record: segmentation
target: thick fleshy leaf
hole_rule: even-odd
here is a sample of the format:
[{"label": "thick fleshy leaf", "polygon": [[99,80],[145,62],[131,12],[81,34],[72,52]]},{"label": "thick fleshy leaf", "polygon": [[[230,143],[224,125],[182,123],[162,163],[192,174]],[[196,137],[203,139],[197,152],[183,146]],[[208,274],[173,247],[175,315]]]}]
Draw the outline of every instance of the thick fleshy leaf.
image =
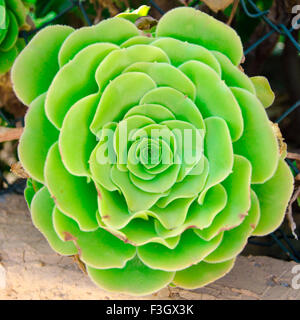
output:
[{"label": "thick fleshy leaf", "polygon": [[175,116],[177,120],[189,122],[193,124],[196,128],[200,129],[204,129],[204,123],[201,114],[195,104],[186,96],[180,92],[173,88],[167,87],[159,87],[161,88],[156,88],[146,93],[141,99],[140,104],[158,104],[164,106],[170,110]]},{"label": "thick fleshy leaf", "polygon": [[206,65],[198,61],[190,61],[181,65],[179,69],[185,73],[194,83],[196,87],[196,104],[204,118],[215,116],[221,117],[223,119],[227,122],[231,135],[232,141],[236,141],[242,135],[243,129],[243,118],[238,104],[233,94],[216,72]]},{"label": "thick fleshy leaf", "polygon": [[97,204],[97,192],[92,182],[88,183],[86,178],[73,176],[67,170],[64,166],[61,159],[57,142],[50,149],[47,156],[45,168],[45,176],[46,184],[58,208],[64,213],[75,220],[79,225],[81,230],[88,231],[95,230],[98,226],[96,218]]},{"label": "thick fleshy leaf", "polygon": [[96,137],[91,132],[89,128],[96,110],[99,101],[99,97],[96,93],[95,95],[91,95],[84,98],[75,103],[68,112],[65,117],[63,123],[59,138],[59,147],[64,165],[71,174],[82,176],[89,176],[89,164],[88,162],[91,154],[97,143]]},{"label": "thick fleshy leaf", "polygon": [[[105,224],[113,229],[121,229],[125,227],[131,220],[137,217],[141,217],[146,218],[147,216],[146,212],[142,211],[134,213],[132,213],[128,210],[128,206],[123,196],[119,192],[115,191],[116,192],[111,192],[101,186],[97,186],[99,194],[98,200],[99,212],[102,220]],[[147,202],[145,206],[149,206]],[[155,202],[156,198],[153,202]],[[150,204],[150,206],[154,204]]]},{"label": "thick fleshy leaf", "polygon": [[127,48],[134,45],[141,44],[149,44],[155,40],[153,38],[141,35],[139,35],[130,38],[120,45],[121,48]]},{"label": "thick fleshy leaf", "polygon": [[173,38],[158,38],[151,44],[160,48],[166,52],[172,64],[176,67],[180,66],[183,63],[190,60],[195,60],[200,61],[211,67],[213,69],[221,76],[221,69],[219,64],[217,60],[214,56],[209,50],[202,46],[189,43],[185,41],[181,41]]},{"label": "thick fleshy leaf", "polygon": [[175,271],[184,269],[203,260],[206,256],[218,247],[222,239],[222,234],[209,241],[205,241],[196,235],[193,230],[186,230],[181,236],[181,238],[178,244],[174,249],[170,249],[161,244],[151,243],[141,246],[137,248],[137,253],[142,262],[154,269],[158,269],[168,271]]},{"label": "thick fleshy leaf", "polygon": [[72,219],[65,215],[56,208],[53,213],[54,215],[53,219],[56,232],[64,241],[73,241],[78,249],[79,254],[82,261],[91,267],[104,269],[115,268],[121,268],[125,266],[126,262],[134,257],[136,253],[135,247],[129,244],[126,244],[121,240],[114,236],[110,233],[101,228],[91,232],[87,232],[81,231],[77,223]]},{"label": "thick fleshy leaf", "polygon": [[147,74],[156,82],[157,86],[171,87],[181,92],[192,100],[195,100],[196,91],[195,87],[191,80],[183,73],[178,69],[167,63],[158,63],[142,62],[138,62],[133,64],[124,70],[124,72],[143,72]]},{"label": "thick fleshy leaf", "polygon": [[173,282],[177,286],[188,289],[193,289],[197,288],[202,287],[222,277],[228,273],[232,268],[236,259],[234,259],[219,263],[212,263],[201,262],[195,265],[183,270],[176,272]]},{"label": "thick fleshy leaf", "polygon": [[248,214],[249,209],[251,204],[250,199],[251,164],[245,157],[235,155],[234,162],[233,171],[222,183],[226,190],[228,198],[226,206],[215,218],[212,224],[208,228],[201,230],[196,230],[197,234],[205,240],[210,240],[218,234],[223,231],[229,230],[240,225]]},{"label": "thick fleshy leaf", "polygon": [[5,0],[0,0],[1,14],[0,19],[1,26],[0,33],[0,48],[2,42],[5,38],[8,31],[9,23],[9,16],[6,12],[6,3],[3,1]]},{"label": "thick fleshy leaf", "polygon": [[228,197],[225,188],[221,184],[217,184],[209,189],[206,194],[204,203],[200,206],[198,202],[195,202],[191,208],[190,207],[189,215],[186,220],[185,224],[189,226],[195,225],[198,229],[203,229],[208,227],[212,224],[214,219],[217,214],[223,210],[226,205]]},{"label": "thick fleshy leaf", "polygon": [[144,211],[152,207],[156,203],[159,198],[163,196],[163,193],[156,193],[146,192],[140,188],[135,185],[130,178],[128,172],[124,172],[117,169],[116,165],[113,165],[111,172],[111,177],[113,182],[118,186],[125,198],[129,209],[132,212]]},{"label": "thick fleshy leaf", "polygon": [[31,203],[33,198],[37,191],[43,187],[43,185],[36,181],[30,178],[27,179],[26,187],[24,191],[24,197],[27,203],[29,210],[31,207]]},{"label": "thick fleshy leaf", "polygon": [[26,16],[27,10],[22,0],[5,0],[6,2],[7,7],[15,14],[18,24],[22,29],[26,23]]},{"label": "thick fleshy leaf", "polygon": [[[150,90],[156,88],[155,82],[147,75],[143,73],[127,73],[122,75],[121,75],[115,79],[108,85],[103,93],[93,121],[90,127],[93,133],[97,135],[98,131],[107,123],[113,121],[119,121],[131,107],[138,105],[141,98]],[[114,108],[110,107],[114,105]]]},{"label": "thick fleshy leaf", "polygon": [[138,188],[146,192],[151,193],[164,193],[166,192],[173,186],[177,179],[178,174],[180,169],[180,165],[178,164],[174,164],[171,166],[161,174],[159,174],[152,179],[150,180],[145,180],[137,177],[129,173],[130,181]]},{"label": "thick fleshy leaf", "polygon": [[136,256],[135,258],[127,262],[126,266],[121,269],[113,269],[103,270],[87,267],[88,274],[95,283],[102,288],[109,291],[114,291],[120,293],[124,293],[132,295],[145,295],[150,294],[166,286],[173,280],[174,274],[173,272],[167,272],[159,270],[154,270],[144,265]]},{"label": "thick fleshy leaf", "polygon": [[[204,159],[204,168],[202,174],[193,174],[193,170],[180,182],[174,184],[170,191],[170,192],[167,196],[160,199],[157,204],[160,207],[164,207],[174,200],[182,198],[190,198],[195,196],[199,194],[199,193],[203,188],[205,184],[209,170],[209,165],[207,159]],[[201,165],[201,162],[199,162],[197,166]]]},{"label": "thick fleshy leaf", "polygon": [[206,196],[206,200],[203,205],[199,205],[197,201],[194,201],[189,208],[184,223],[179,226],[175,228],[170,229],[166,229],[162,224],[156,221],[156,228],[157,234],[163,237],[173,237],[181,234],[185,229],[192,228],[203,229],[211,225],[216,215],[223,210],[226,204],[227,200],[227,195],[224,187],[219,184],[209,189]]},{"label": "thick fleshy leaf", "polygon": [[90,27],[84,27],[75,31],[65,42],[62,47],[59,53],[59,62],[61,67],[68,62],[74,58],[77,53],[86,47],[92,44],[100,42],[105,43],[112,43],[118,45],[130,38],[139,35],[139,31],[132,23],[121,18],[113,18],[102,21],[98,24],[94,26]]},{"label": "thick fleshy leaf", "polygon": [[118,189],[111,179],[111,171],[113,163],[116,161],[116,157],[112,144],[106,142],[106,136],[108,141],[112,140],[117,124],[115,123],[108,123],[104,128],[109,130],[101,138],[101,139],[91,154],[89,161],[89,168],[91,172],[93,180],[98,184],[102,185],[105,188],[110,191],[114,191]]},{"label": "thick fleshy leaf", "polygon": [[212,51],[212,54],[215,56],[219,63],[221,67],[222,73],[222,80],[224,80],[227,86],[233,87],[237,87],[245,89],[254,94],[256,93],[255,87],[249,77],[230,61],[225,55],[221,53],[216,51]]},{"label": "thick fleshy leaf", "polygon": [[157,123],[168,120],[175,120],[175,117],[173,113],[168,109],[167,108],[157,104],[142,104],[144,105],[139,105],[130,109],[125,115],[124,118],[125,119],[133,115],[140,115],[149,117]]},{"label": "thick fleshy leaf", "polygon": [[226,55],[236,66],[242,61],[243,51],[241,40],[235,31],[227,25],[200,11],[193,8],[183,7],[182,8],[178,8],[168,11],[160,20],[157,26],[156,33],[156,37],[169,37],[201,45],[207,49],[219,51]]},{"label": "thick fleshy leaf", "polygon": [[21,55],[17,58],[12,69],[12,81],[14,86],[14,90],[19,99],[25,104],[28,105],[37,97],[41,94],[47,91],[54,77],[57,73],[59,69],[58,62],[58,53],[61,46],[65,39],[74,31],[72,27],[55,25],[47,27],[42,30],[37,34],[33,38],[23,51]]},{"label": "thick fleshy leaf", "polygon": [[32,201],[31,206],[31,213],[33,222],[37,229],[41,231],[48,241],[50,245],[54,250],[63,255],[75,255],[78,251],[75,245],[71,242],[66,242],[59,238],[55,231],[52,219],[55,206],[54,202],[49,192],[46,187],[42,187],[35,195]]},{"label": "thick fleshy leaf", "polygon": [[260,209],[258,199],[253,191],[251,194],[251,207],[248,213],[248,215],[244,220],[241,225],[231,230],[224,232],[223,238],[221,243],[215,251],[214,251],[204,259],[206,262],[213,263],[217,263],[221,262],[226,261],[235,257],[241,252],[247,243],[248,238],[256,227],[260,217]]},{"label": "thick fleshy leaf", "polygon": [[[181,165],[179,173],[178,172],[177,182],[181,182],[188,174],[199,174],[199,169],[201,169],[201,164],[203,169],[204,163],[200,163],[199,167],[199,162],[203,155],[203,141],[204,129],[198,129],[192,124],[184,121],[174,120],[166,121],[161,123],[169,128],[174,135],[176,139],[176,150],[173,150],[174,153],[175,163],[179,163]],[[194,170],[194,173],[191,173],[191,170]],[[197,168],[194,167],[197,165]]]},{"label": "thick fleshy leaf", "polygon": [[262,76],[256,76],[250,78],[255,88],[256,94],[258,98],[261,102],[265,108],[267,108],[272,105],[275,99],[275,95],[271,88],[270,84],[267,78],[266,78]]},{"label": "thick fleshy leaf", "polygon": [[273,176],[278,164],[279,153],[277,140],[264,108],[259,101],[254,95],[243,89],[239,88],[231,88],[232,91],[238,101],[243,115],[244,123],[244,132],[240,139],[233,144],[234,152],[247,158],[251,162],[252,168],[252,183],[263,183]]},{"label": "thick fleshy leaf", "polygon": [[156,205],[150,209],[149,214],[150,215],[158,219],[164,228],[171,230],[177,228],[183,224],[185,220],[188,213],[190,207],[195,198],[183,198],[181,199],[177,199],[171,202],[170,204],[163,208],[161,208]]},{"label": "thick fleshy leaf", "polygon": [[129,142],[137,139],[133,138],[134,133],[138,131],[138,129],[146,127],[146,126],[155,124],[155,122],[150,118],[146,116],[134,115],[127,118],[118,123],[114,136],[113,146],[117,156],[117,165],[118,169],[123,171],[127,171],[126,165],[128,161]]},{"label": "thick fleshy leaf", "polygon": [[91,45],[84,49],[71,61],[62,68],[59,71],[53,80],[48,91],[46,101],[46,113],[55,126],[61,128],[65,115],[74,103],[90,94],[97,93],[99,89],[96,82],[95,75],[96,70],[102,60],[111,52],[117,48],[115,45],[106,43],[100,43]]},{"label": "thick fleshy leaf", "polygon": [[13,12],[9,10],[7,10],[6,13],[9,17],[9,25],[8,30],[6,34],[5,38],[2,42],[0,46],[0,51],[7,51],[11,50],[16,43],[18,36],[19,29],[17,20]]},{"label": "thick fleshy leaf", "polygon": [[204,143],[204,153],[208,160],[209,166],[209,171],[207,181],[204,189],[202,193],[199,198],[199,203],[202,204],[207,190],[213,186],[223,181],[232,171],[233,163],[234,159],[231,140],[229,131],[225,121],[223,119],[216,117],[210,117],[205,120],[206,129],[206,133]]},{"label": "thick fleshy leaf", "polygon": [[50,148],[58,139],[59,132],[49,121],[45,114],[45,94],[42,94],[30,104],[30,108],[25,118],[25,128],[20,140],[18,148],[18,154],[23,166],[28,173],[36,180],[43,183],[44,181],[44,168],[47,155]]},{"label": "thick fleshy leaf", "polygon": [[98,85],[101,90],[104,90],[107,85],[114,79],[123,72],[126,68],[135,63],[140,62],[162,62],[168,63],[169,59],[165,52],[159,48],[147,45],[137,45],[127,48],[117,50],[106,57],[103,61],[99,66],[96,73],[96,78]]},{"label": "thick fleshy leaf", "polygon": [[180,239],[180,236],[165,238],[160,237],[156,232],[155,223],[156,220],[150,216],[132,219],[124,228],[117,230],[110,227],[104,224],[99,214],[97,214],[98,222],[100,226],[113,234],[117,237],[126,243],[129,243],[135,246],[139,246],[151,242],[160,243],[167,247],[171,249],[176,247]]},{"label": "thick fleshy leaf", "polygon": [[267,234],[275,230],[279,227],[282,222],[284,218],[285,212],[290,198],[293,192],[293,182],[294,180],[291,171],[285,161],[281,159],[279,162],[278,167],[274,175],[271,179],[266,182],[262,184],[253,184],[252,187],[258,197],[260,205],[261,212],[261,216],[258,225],[254,231],[252,235],[262,236]]}]

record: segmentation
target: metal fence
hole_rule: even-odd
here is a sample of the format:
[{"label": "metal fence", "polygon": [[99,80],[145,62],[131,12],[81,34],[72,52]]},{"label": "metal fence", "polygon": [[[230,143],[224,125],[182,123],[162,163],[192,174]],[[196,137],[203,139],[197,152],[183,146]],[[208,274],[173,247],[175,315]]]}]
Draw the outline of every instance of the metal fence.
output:
[{"label": "metal fence", "polygon": [[[300,53],[300,44],[292,37],[293,25],[289,28],[283,24],[274,24],[268,17],[269,11],[261,11],[257,6],[253,0],[240,0],[240,4],[245,14],[251,19],[261,19],[272,28],[271,30],[264,35],[244,51],[245,56],[246,56],[269,38],[272,34],[277,33],[288,38]],[[270,241],[264,242],[259,241],[256,237],[252,237],[249,239],[249,243],[262,246],[270,247],[277,244],[288,256],[291,259],[300,264],[300,254],[293,245],[291,241],[293,236],[287,234],[280,228],[270,235]],[[67,13],[77,7],[81,12],[83,18],[88,25],[92,25],[87,13],[85,10],[81,0],[69,0],[70,4],[67,8],[58,14],[51,20],[46,23],[39,28],[29,31],[24,31],[20,32],[20,37],[23,37],[26,43],[29,41],[30,37],[40,30],[48,25],[53,23]],[[300,106],[300,100],[299,100],[282,114],[275,122],[279,124],[280,123]],[[0,194],[7,192],[23,193],[22,185],[15,184],[11,185],[6,181],[8,187],[4,190],[0,190]],[[21,120],[19,119],[10,119],[0,110],[0,116],[10,127],[14,127],[16,122]],[[147,3],[161,14],[165,13],[163,9],[154,1],[151,0]],[[287,161],[294,173],[297,175],[300,172],[291,160],[287,159]],[[195,6],[199,4],[200,0],[194,0],[189,3],[189,6]],[[0,177],[5,180],[1,171],[0,172]]]}]

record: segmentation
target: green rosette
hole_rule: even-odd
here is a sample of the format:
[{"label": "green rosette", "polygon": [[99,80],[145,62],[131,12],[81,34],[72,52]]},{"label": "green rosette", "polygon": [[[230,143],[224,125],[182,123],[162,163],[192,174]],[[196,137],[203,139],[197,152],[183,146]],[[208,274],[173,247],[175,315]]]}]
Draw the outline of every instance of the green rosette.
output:
[{"label": "green rosette", "polygon": [[[266,79],[256,77],[254,82],[238,69],[243,55],[242,42],[234,30],[204,13],[191,8],[181,7],[170,11],[160,19],[153,37],[141,33],[131,21],[118,17],[105,20],[94,26],[75,30],[67,26],[50,26],[39,32],[17,58],[12,70],[13,86],[19,99],[29,107],[18,151],[21,162],[31,178],[27,195],[34,225],[44,234],[52,248],[63,255],[79,255],[90,277],[97,285],[106,290],[138,295],[150,294],[170,284],[185,288],[197,288],[212,282],[228,273],[233,266],[236,256],[243,250],[249,236],[269,234],[281,224],[293,187],[293,176],[280,153],[276,138],[265,110],[274,98]],[[191,139],[184,139],[186,131]]]}]

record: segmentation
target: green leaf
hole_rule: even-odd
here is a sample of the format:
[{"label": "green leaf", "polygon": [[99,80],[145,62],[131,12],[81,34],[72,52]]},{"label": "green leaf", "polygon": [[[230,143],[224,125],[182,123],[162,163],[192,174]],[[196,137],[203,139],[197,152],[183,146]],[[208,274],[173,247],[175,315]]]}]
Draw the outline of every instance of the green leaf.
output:
[{"label": "green leaf", "polygon": [[42,94],[31,103],[30,108],[25,118],[25,127],[18,146],[18,154],[24,168],[35,180],[44,183],[44,170],[46,158],[50,147],[57,141],[59,133],[57,129],[52,125],[46,116],[44,107],[45,99],[45,94]]},{"label": "green leaf", "polygon": [[195,87],[191,80],[183,73],[178,69],[167,63],[155,63],[155,64],[148,62],[136,62],[125,69],[123,73],[130,72],[142,72],[147,74],[156,82],[157,86],[171,87],[181,92],[192,100],[195,100],[196,91]]},{"label": "green leaf", "polygon": [[160,20],[157,26],[156,33],[156,37],[170,37],[204,46],[205,47],[210,50],[214,50],[219,51],[226,55],[236,66],[242,61],[243,51],[241,40],[235,31],[227,25],[200,11],[193,8],[181,7],[167,12]]},{"label": "green leaf", "polygon": [[159,270],[154,270],[144,265],[136,256],[135,258],[127,262],[126,266],[121,269],[113,269],[103,270],[87,267],[88,274],[95,283],[102,288],[109,291],[128,294],[136,296],[147,295],[155,292],[169,284],[173,280],[174,274],[173,272],[167,272]]},{"label": "green leaf", "polygon": [[47,156],[44,174],[45,174],[46,185],[54,199],[56,205],[63,213],[72,218],[79,224],[81,230],[88,231],[94,230],[99,226],[96,219],[97,203],[97,192],[93,183],[87,183],[86,178],[73,176],[67,171],[62,162],[58,147],[58,143],[55,143],[50,149]]},{"label": "green leaf", "polygon": [[266,108],[270,107],[273,103],[275,99],[275,95],[270,86],[268,79],[262,76],[256,76],[250,78],[255,88],[257,97],[261,102],[265,108]]},{"label": "green leaf", "polygon": [[286,209],[293,192],[293,185],[294,179],[291,171],[285,161],[281,159],[279,162],[278,167],[274,175],[271,179],[266,182],[262,184],[253,184],[252,187],[256,194],[259,200],[261,212],[261,216],[258,224],[256,228],[253,233],[253,235],[262,236],[270,233],[277,229],[281,224],[284,218]]},{"label": "green leaf", "polygon": [[33,37],[33,38],[23,51],[21,55],[17,58],[12,69],[11,75],[15,93],[24,104],[28,105],[36,98],[43,93],[47,91],[54,77],[57,73],[59,69],[58,62],[58,53],[61,46],[65,39],[73,32],[73,28],[66,26],[61,26],[58,25],[46,27]]},{"label": "green leaf", "polygon": [[90,27],[84,27],[77,30],[66,40],[61,49],[59,53],[59,63],[61,67],[67,63],[74,58],[77,53],[86,47],[92,44],[97,43],[111,43],[117,45],[119,45],[132,37],[139,35],[139,32],[135,25],[128,21],[124,19],[120,18],[113,18],[102,21],[98,24],[94,26]]},{"label": "green leaf", "polygon": [[150,45],[156,46],[160,48],[165,51],[169,58],[171,62],[175,67],[179,67],[183,63],[190,60],[194,60],[202,62],[210,67],[220,75],[221,75],[221,69],[220,65],[217,60],[214,56],[209,50],[202,46],[189,43],[185,41],[181,41],[173,38],[159,38],[154,40]]},{"label": "green leaf", "polygon": [[55,205],[53,200],[46,187],[43,187],[36,193],[32,201],[31,206],[31,213],[33,222],[37,229],[39,229],[47,239],[50,245],[54,250],[63,255],[73,255],[77,253],[77,249],[75,245],[71,242],[66,242],[60,239],[56,233],[53,224],[52,220],[53,212]]},{"label": "green leaf", "polygon": [[214,264],[203,262],[203,261],[195,265],[183,270],[176,272],[173,282],[177,286],[188,289],[195,289],[206,285],[222,277],[228,273],[232,268],[236,259],[234,259],[219,263],[212,263]]},{"label": "green leaf", "polygon": [[175,271],[184,269],[194,264],[198,263],[209,254],[218,247],[222,239],[222,234],[209,241],[206,241],[197,236],[192,230],[186,230],[181,236],[181,238],[178,244],[174,249],[170,249],[161,244],[151,243],[141,246],[137,248],[137,253],[142,262],[153,269],[157,269],[167,271]]},{"label": "green leaf", "polygon": [[202,204],[207,190],[221,182],[232,172],[234,157],[233,153],[231,140],[229,131],[225,121],[218,117],[211,117],[204,120],[207,130],[205,137],[204,144],[204,153],[208,160],[209,166],[209,171],[208,176],[205,187],[201,194],[199,198],[199,203]]},{"label": "green leaf", "polygon": [[[97,135],[98,131],[108,122],[121,120],[127,111],[132,107],[139,104],[140,99],[150,90],[156,87],[156,85],[152,79],[148,75],[141,73],[125,73],[110,82],[110,83],[105,89],[103,93],[93,121],[90,127],[93,133]],[[110,107],[114,105],[114,109]]]},{"label": "green leaf", "polygon": [[201,230],[196,230],[197,234],[205,240],[210,240],[218,234],[223,231],[229,230],[240,225],[248,214],[251,204],[250,199],[251,164],[245,157],[235,155],[234,162],[233,171],[222,183],[226,191],[228,198],[226,206],[215,218],[212,223],[208,228]]},{"label": "green leaf", "polygon": [[67,113],[72,106],[81,99],[91,94],[97,93],[99,89],[96,82],[95,76],[96,70],[103,59],[110,53],[118,47],[114,45],[106,43],[97,43],[89,46],[78,53],[75,58],[59,70],[52,82],[49,88],[46,99],[46,113],[50,120],[57,128],[61,128],[64,119]]},{"label": "green leaf", "polygon": [[222,241],[215,251],[214,251],[204,259],[206,262],[213,263],[217,263],[221,262],[226,261],[235,257],[243,250],[247,243],[248,238],[256,227],[260,217],[260,209],[258,199],[254,192],[252,190],[251,197],[251,207],[246,218],[244,220],[239,226],[229,231],[225,231],[223,237]]},{"label": "green leaf", "polygon": [[91,154],[97,143],[96,137],[91,132],[89,128],[98,105],[99,95],[91,95],[83,98],[73,105],[66,115],[63,122],[59,138],[59,147],[64,165],[71,174],[82,176],[89,176],[90,172],[89,167],[89,159]]},{"label": "green leaf", "polygon": [[65,215],[56,208],[54,209],[53,216],[54,227],[57,233],[63,241],[73,241],[78,249],[79,254],[82,261],[91,267],[104,269],[115,268],[121,268],[125,266],[126,262],[134,257],[136,253],[135,247],[129,244],[125,244],[124,242],[105,230],[101,228],[91,232],[87,232],[81,231],[77,223]]},{"label": "green leaf", "polygon": [[241,155],[248,159],[251,163],[252,167],[252,183],[263,183],[272,177],[278,165],[279,153],[277,140],[273,130],[271,124],[263,107],[259,101],[254,95],[243,89],[239,88],[231,88],[231,89],[239,104],[243,115],[244,123],[244,132],[240,139],[233,144],[234,153]]},{"label": "green leaf", "polygon": [[0,46],[0,51],[2,51],[6,52],[12,49],[16,43],[18,36],[19,30],[17,21],[15,16],[14,13],[9,10],[6,11],[6,12],[9,17],[9,23],[8,30],[6,34],[5,38],[2,42]]},{"label": "green leaf", "polygon": [[196,87],[196,104],[204,118],[215,116],[222,118],[226,121],[231,135],[232,141],[239,139],[242,134],[244,125],[242,115],[238,104],[233,94],[216,72],[206,65],[198,61],[189,61],[182,64],[179,68],[182,71],[193,81]]},{"label": "green leaf", "polygon": [[212,51],[212,53],[218,61],[221,67],[222,73],[222,80],[224,80],[227,86],[232,87],[237,87],[242,88],[254,94],[255,94],[256,91],[254,86],[250,78],[236,66],[223,54],[219,52],[215,51]]}]

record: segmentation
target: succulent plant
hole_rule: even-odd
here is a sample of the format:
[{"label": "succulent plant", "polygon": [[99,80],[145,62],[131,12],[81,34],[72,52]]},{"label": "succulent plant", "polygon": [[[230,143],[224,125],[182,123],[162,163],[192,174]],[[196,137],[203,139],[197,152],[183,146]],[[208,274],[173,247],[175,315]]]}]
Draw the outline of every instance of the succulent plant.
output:
[{"label": "succulent plant", "polygon": [[272,103],[274,96],[266,79],[261,77],[249,78],[238,68],[244,56],[240,39],[234,30],[204,13],[191,8],[184,7],[169,11],[158,23],[154,37],[145,36],[131,21],[116,17],[103,21],[95,26],[82,28],[75,31],[70,27],[57,25],[45,28],[36,35],[18,57],[12,70],[12,78],[16,94],[29,108],[18,150],[20,159],[30,178],[25,193],[35,226],[44,234],[52,248],[63,255],[79,254],[91,279],[99,286],[107,290],[139,295],[151,294],[169,284],[185,288],[197,288],[212,282],[228,273],[251,235],[264,235],[273,231],[281,224],[293,187],[293,177],[284,159],[285,153],[280,153],[275,132],[264,108]]},{"label": "succulent plant", "polygon": [[10,70],[13,63],[18,54],[23,48],[25,43],[22,39],[19,39],[19,30],[24,30],[30,28],[26,21],[26,17],[28,12],[28,4],[26,1],[16,0],[0,0],[0,75],[5,73]]}]

